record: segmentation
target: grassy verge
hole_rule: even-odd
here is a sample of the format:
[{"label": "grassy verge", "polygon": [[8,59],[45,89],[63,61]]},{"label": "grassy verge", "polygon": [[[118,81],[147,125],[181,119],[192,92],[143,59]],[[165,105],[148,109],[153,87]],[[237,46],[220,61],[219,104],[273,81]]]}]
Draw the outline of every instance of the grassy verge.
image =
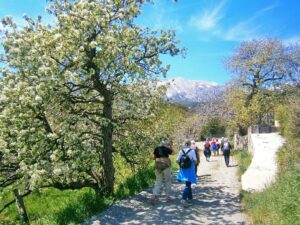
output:
[{"label": "grassy verge", "polygon": [[[113,197],[107,198],[101,198],[96,195],[95,191],[89,188],[84,188],[80,190],[68,190],[62,191],[52,188],[44,189],[39,192],[35,192],[24,198],[24,200],[29,218],[32,224],[45,225],[64,225],[77,224],[91,217],[92,216],[101,212],[114,201],[120,199],[125,198],[138,192],[149,185],[153,184],[155,178],[153,166],[147,169],[129,177],[119,184]],[[15,225],[20,224],[19,217],[14,204],[0,214],[0,225]]]},{"label": "grassy verge", "polygon": [[[278,157],[279,172],[276,181],[273,185],[262,192],[255,193],[241,192],[242,202],[246,212],[250,216],[251,224],[266,225],[264,224],[281,225],[289,225],[291,224],[300,225],[300,186],[299,147],[299,144],[288,144],[279,152]],[[240,172],[244,171],[245,165],[248,157],[240,158],[241,155],[237,154],[236,157],[239,162]]]},{"label": "grassy verge", "polygon": [[247,193],[245,192],[242,194],[243,198],[243,203],[245,207],[247,213],[250,217],[252,221],[252,224],[262,224],[283,225],[300,224],[300,181],[300,169],[291,171],[279,177],[276,182],[269,188],[262,192],[258,193]]},{"label": "grassy verge", "polygon": [[239,179],[241,178],[242,174],[246,171],[250,164],[252,160],[252,157],[250,153],[246,150],[241,150],[237,151],[232,151],[234,152],[233,155],[236,159],[238,162],[238,175]]},{"label": "grassy verge", "polygon": [[[24,198],[26,208],[31,224],[45,224],[49,225],[64,224],[76,224],[87,218],[95,213],[99,212],[112,202],[112,199],[100,199],[92,189],[86,188],[79,190],[69,190],[61,191],[54,188],[47,188],[49,189],[44,189],[38,192],[34,192],[30,195]],[[0,216],[0,221],[4,224],[10,225],[19,224],[19,216],[16,210],[16,206],[13,204],[5,211]]]}]

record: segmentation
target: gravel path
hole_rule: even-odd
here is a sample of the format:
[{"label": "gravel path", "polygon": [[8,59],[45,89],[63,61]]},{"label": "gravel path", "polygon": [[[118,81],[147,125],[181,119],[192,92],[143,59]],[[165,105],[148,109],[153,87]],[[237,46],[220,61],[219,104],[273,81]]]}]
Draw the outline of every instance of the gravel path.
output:
[{"label": "gravel path", "polygon": [[159,202],[154,206],[150,205],[147,199],[151,196],[151,189],[146,190],[132,197],[115,203],[100,215],[92,217],[89,221],[82,224],[87,225],[99,225],[108,224],[112,225],[123,224],[141,224],[145,225],[152,224],[189,224],[193,225],[198,224],[221,225],[239,225],[246,224],[244,215],[241,211],[241,207],[239,201],[239,196],[240,184],[237,179],[236,172],[237,171],[236,162],[231,159],[230,167],[226,167],[222,156],[212,157],[211,162],[206,162],[204,158],[201,158],[201,164],[198,168],[198,183],[192,187],[194,200],[192,205],[185,208],[180,204],[181,195],[185,185],[177,182],[174,173],[173,186],[173,195],[176,199],[172,203],[167,202],[165,197],[161,196]]}]

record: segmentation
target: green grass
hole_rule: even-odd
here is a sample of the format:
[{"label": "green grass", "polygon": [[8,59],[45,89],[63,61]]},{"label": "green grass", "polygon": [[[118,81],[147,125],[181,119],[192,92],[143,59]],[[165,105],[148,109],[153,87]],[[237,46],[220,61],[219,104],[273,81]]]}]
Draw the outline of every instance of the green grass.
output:
[{"label": "green grass", "polygon": [[[34,192],[24,198],[26,208],[31,224],[46,225],[61,225],[78,224],[96,214],[100,213],[109,205],[114,201],[120,199],[125,198],[138,192],[149,185],[153,184],[155,178],[154,169],[155,168],[151,167],[134,175],[129,177],[119,184],[113,196],[109,198],[102,198],[98,197],[93,189],[89,188],[84,188],[80,190],[67,190],[63,191],[53,188],[43,189],[39,192]],[[0,225],[15,225],[20,224],[18,213],[17,213],[15,204],[13,204],[0,215]]]},{"label": "green grass", "polygon": [[242,175],[247,169],[251,163],[252,159],[252,157],[250,153],[246,150],[240,150],[238,151],[233,151],[233,155],[236,159],[238,162],[238,173],[239,179],[240,179]]},{"label": "green grass", "polygon": [[246,212],[250,217],[252,221],[252,224],[258,224],[287,225],[299,225],[300,223],[300,169],[291,171],[279,177],[275,184],[274,184],[269,188],[262,192],[258,193],[249,193],[243,192],[242,194],[244,207],[245,205]]},{"label": "green grass", "polygon": [[[62,224],[60,225],[69,224],[76,224],[93,215],[98,212],[100,212],[108,205],[112,202],[112,199],[97,197],[95,191],[89,188],[84,188],[80,190],[69,190],[61,191],[54,188],[48,188],[38,192],[34,192],[30,195],[24,198],[24,201],[31,224],[51,225]],[[14,203],[5,211],[0,216],[0,221],[8,225],[19,224],[19,217]]]},{"label": "green grass", "polygon": [[139,172],[135,175],[126,179],[125,181],[120,184],[114,195],[115,199],[122,199],[135,194],[139,192],[145,188],[153,184],[155,179],[154,167],[151,167],[147,169]]}]

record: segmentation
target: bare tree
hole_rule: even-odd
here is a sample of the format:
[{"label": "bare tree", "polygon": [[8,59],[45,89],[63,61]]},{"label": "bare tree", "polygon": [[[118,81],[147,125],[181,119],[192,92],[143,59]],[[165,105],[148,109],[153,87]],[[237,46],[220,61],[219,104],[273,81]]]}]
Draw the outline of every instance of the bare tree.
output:
[{"label": "bare tree", "polygon": [[246,103],[248,106],[254,95],[255,95],[261,90],[266,89],[270,89],[283,84],[299,81],[299,72],[300,64],[299,45],[286,45],[280,40],[272,38],[265,39],[260,39],[244,42],[235,50],[235,52],[225,63],[230,72],[237,75],[237,79],[249,92]]}]

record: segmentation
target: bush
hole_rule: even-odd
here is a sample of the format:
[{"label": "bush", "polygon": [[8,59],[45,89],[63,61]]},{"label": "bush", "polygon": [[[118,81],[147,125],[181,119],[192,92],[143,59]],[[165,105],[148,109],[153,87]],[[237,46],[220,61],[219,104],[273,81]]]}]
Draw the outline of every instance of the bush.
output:
[{"label": "bush", "polygon": [[204,140],[208,137],[217,137],[224,136],[225,134],[225,125],[223,121],[219,118],[212,118],[202,127],[201,132],[202,136],[202,140]]}]

